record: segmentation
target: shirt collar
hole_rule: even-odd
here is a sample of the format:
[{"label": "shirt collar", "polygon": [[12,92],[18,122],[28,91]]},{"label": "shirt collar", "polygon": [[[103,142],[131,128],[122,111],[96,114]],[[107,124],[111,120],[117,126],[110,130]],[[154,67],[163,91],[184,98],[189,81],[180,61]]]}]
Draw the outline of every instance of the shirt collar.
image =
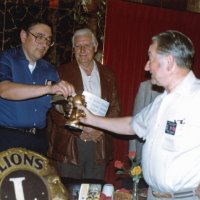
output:
[{"label": "shirt collar", "polygon": [[191,88],[194,82],[198,80],[194,74],[192,70],[191,70],[181,82],[174,90],[173,93],[182,94],[180,95],[185,95],[187,94],[187,90],[188,92]]},{"label": "shirt collar", "polygon": [[[93,60],[93,68],[90,76],[92,76],[97,73],[98,73],[98,70],[96,62]],[[81,71],[82,72],[86,75],[85,71],[82,69],[80,65],[79,64],[79,68]]]}]

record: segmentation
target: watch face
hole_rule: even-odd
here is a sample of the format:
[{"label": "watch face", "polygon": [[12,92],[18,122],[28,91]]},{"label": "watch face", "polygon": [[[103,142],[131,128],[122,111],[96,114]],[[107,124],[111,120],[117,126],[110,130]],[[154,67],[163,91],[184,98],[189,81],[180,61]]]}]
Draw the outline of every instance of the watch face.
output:
[{"label": "watch face", "polygon": [[53,200],[51,199],[68,200],[68,193],[61,181],[57,171],[52,162],[45,157],[35,152],[21,148],[12,148],[7,150],[0,153],[0,200]]},{"label": "watch face", "polygon": [[3,200],[15,200],[13,199],[20,200],[47,200],[49,199],[48,190],[46,185],[41,177],[34,173],[30,171],[26,170],[16,170],[18,171],[14,171],[9,174],[2,180],[0,194],[0,199]]}]

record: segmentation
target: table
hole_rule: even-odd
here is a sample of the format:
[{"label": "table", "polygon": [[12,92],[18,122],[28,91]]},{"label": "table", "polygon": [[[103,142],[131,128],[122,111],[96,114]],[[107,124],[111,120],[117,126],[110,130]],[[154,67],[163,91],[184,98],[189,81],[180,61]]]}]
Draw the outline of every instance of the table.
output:
[{"label": "table", "polygon": [[[80,179],[62,178],[61,177],[61,181],[68,191],[69,193],[69,200],[78,200],[79,195],[80,187],[82,183],[96,184],[100,184],[102,189],[103,185],[107,182],[93,179],[83,179],[85,180]],[[129,197],[127,197],[132,195],[121,194],[121,198],[120,195],[117,197],[113,199],[116,200],[132,200],[131,196],[129,199]],[[146,187],[142,189],[140,188],[139,190],[140,194],[145,194],[147,193],[147,189]],[[145,200],[148,199],[144,196],[139,195],[139,200]]]}]

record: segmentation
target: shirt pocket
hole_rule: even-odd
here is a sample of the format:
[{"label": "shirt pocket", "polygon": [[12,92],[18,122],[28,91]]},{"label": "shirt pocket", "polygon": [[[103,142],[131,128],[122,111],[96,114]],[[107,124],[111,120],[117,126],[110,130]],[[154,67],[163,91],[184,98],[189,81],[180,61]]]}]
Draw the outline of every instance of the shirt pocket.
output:
[{"label": "shirt pocket", "polygon": [[182,152],[187,151],[191,149],[195,148],[198,146],[200,146],[200,123],[196,122],[193,121],[191,124],[183,123],[177,123],[177,125],[176,130],[174,135],[172,135],[165,133],[163,143],[163,149],[167,150],[168,151]]}]

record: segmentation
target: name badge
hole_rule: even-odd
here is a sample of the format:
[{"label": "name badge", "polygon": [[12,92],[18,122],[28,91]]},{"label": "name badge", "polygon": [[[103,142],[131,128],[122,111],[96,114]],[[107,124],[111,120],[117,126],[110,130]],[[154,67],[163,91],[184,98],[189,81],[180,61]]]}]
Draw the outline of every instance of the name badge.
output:
[{"label": "name badge", "polygon": [[166,128],[165,129],[165,133],[172,135],[175,135],[177,125],[176,121],[172,122],[173,121],[167,121]]}]

